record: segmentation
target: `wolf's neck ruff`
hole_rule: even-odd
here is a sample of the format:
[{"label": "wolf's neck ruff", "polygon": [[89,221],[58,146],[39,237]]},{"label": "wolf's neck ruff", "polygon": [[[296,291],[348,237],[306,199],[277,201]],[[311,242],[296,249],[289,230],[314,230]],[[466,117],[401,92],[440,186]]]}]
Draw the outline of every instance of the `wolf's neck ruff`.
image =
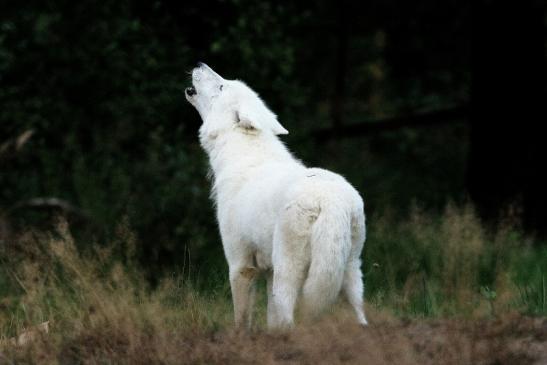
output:
[{"label": "wolf's neck ruff", "polygon": [[295,159],[280,140],[274,135],[261,133],[253,134],[247,134],[236,130],[232,130],[218,135],[214,141],[209,141],[207,152],[214,180],[213,190],[215,195],[221,193],[225,190],[230,193],[234,193],[235,188],[231,185],[241,186],[256,168],[260,168],[263,163],[275,161],[282,163],[290,162],[294,163]]}]

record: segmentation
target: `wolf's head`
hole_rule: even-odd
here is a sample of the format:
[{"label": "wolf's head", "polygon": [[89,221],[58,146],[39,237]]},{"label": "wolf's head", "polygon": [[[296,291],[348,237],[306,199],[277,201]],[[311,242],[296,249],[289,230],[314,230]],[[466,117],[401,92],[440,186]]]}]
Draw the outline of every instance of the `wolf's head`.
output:
[{"label": "wolf's head", "polygon": [[202,119],[203,123],[200,129],[200,137],[215,138],[224,132],[238,130],[244,133],[270,133],[275,135],[288,134],[287,130],[279,123],[275,114],[271,111],[254,91],[242,82],[237,80],[225,80],[205,64],[199,63],[197,67],[192,70],[192,86],[185,90],[186,98],[198,111]]}]

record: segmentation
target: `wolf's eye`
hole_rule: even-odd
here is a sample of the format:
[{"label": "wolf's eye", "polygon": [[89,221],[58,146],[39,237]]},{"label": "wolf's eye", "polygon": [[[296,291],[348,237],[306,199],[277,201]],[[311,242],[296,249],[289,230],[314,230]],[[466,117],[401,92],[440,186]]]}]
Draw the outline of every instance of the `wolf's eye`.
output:
[{"label": "wolf's eye", "polygon": [[221,86],[219,88],[221,92],[223,89],[223,85],[219,85]]}]

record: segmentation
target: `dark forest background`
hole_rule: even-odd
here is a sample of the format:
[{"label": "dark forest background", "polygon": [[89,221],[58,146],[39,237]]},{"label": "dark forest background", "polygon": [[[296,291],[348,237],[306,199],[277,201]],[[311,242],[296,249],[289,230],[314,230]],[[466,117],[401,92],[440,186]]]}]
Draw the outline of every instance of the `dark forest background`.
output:
[{"label": "dark forest background", "polygon": [[544,1],[497,2],[493,1],[435,1],[405,2],[388,0],[353,3],[320,0],[312,2],[226,0],[205,2],[104,0],[100,1],[49,1],[1,2],[0,16],[0,245],[7,245],[18,232],[29,227],[47,228],[58,213],[67,216],[82,246],[111,239],[120,225],[128,225],[135,233],[141,260],[153,272],[166,271],[188,259],[198,267],[205,261],[223,262],[207,180],[207,160],[198,143],[199,116],[184,98],[183,90],[189,83],[188,71],[199,61],[205,62],[226,78],[241,78],[261,94],[291,134],[284,139],[291,150],[307,164],[330,168],[346,176],[364,196],[369,217],[378,213],[403,214],[415,204],[436,212],[448,202],[473,202],[485,222],[495,222],[507,212],[519,216],[526,231],[543,237],[547,231],[544,210],[547,205],[545,168],[546,76],[547,18]]}]

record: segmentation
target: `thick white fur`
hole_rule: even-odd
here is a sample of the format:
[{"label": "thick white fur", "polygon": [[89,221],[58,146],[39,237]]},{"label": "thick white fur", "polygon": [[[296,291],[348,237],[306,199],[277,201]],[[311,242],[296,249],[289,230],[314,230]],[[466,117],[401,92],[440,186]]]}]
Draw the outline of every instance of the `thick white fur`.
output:
[{"label": "thick white fur", "polygon": [[363,307],[363,287],[360,257],[365,239],[365,221],[363,201],[357,191],[341,176],[322,169],[306,167],[292,156],[276,135],[289,133],[279,123],[274,113],[269,110],[256,93],[239,80],[225,80],[203,63],[192,71],[193,90],[187,89],[186,96],[189,102],[196,107],[203,121],[200,131],[200,142],[208,155],[214,179],[213,194],[217,209],[217,216],[224,250],[229,267],[236,326],[250,326],[254,296],[254,283],[257,274],[262,271],[267,273],[268,300],[267,319],[269,328],[285,328],[293,325],[295,305],[301,292],[304,314],[313,316],[332,303],[342,289],[354,309],[359,323],[367,324]]}]

